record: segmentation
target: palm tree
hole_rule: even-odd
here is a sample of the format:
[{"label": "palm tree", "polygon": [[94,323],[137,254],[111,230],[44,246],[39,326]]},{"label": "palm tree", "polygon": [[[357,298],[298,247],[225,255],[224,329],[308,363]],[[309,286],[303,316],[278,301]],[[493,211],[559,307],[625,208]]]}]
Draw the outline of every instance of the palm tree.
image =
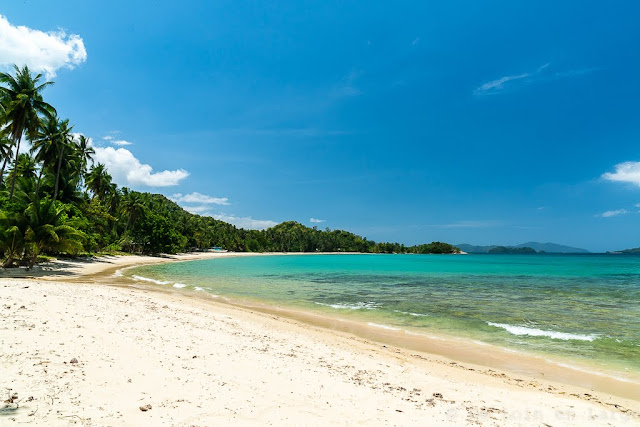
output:
[{"label": "palm tree", "polygon": [[57,206],[55,201],[46,197],[44,199],[30,203],[24,212],[22,220],[25,226],[24,241],[30,248],[31,256],[28,264],[32,267],[38,255],[44,251],[48,250],[56,252],[77,252],[83,249],[81,241],[84,239],[84,234],[67,224],[65,224],[66,216],[63,206]]},{"label": "palm tree", "polygon": [[129,194],[124,200],[121,205],[124,213],[128,215],[127,223],[125,229],[125,234],[129,228],[129,226],[135,224],[135,221],[143,215],[145,211],[145,207],[142,199],[139,193],[134,192]]},{"label": "palm tree", "polygon": [[111,183],[112,177],[108,173],[104,164],[99,163],[92,168],[87,176],[86,182],[88,189],[92,192],[94,197],[98,197],[99,201],[105,201],[108,195],[111,191]]},{"label": "palm tree", "polygon": [[24,232],[20,229],[19,225],[12,221],[0,210],[0,249],[6,258],[2,265],[3,269],[9,267],[13,264],[15,260],[20,259],[25,247],[24,236]]},{"label": "palm tree", "polygon": [[[108,210],[110,214],[115,215],[116,211],[121,199],[121,194],[117,187],[117,184],[111,182],[106,189],[107,192],[105,197],[108,202]],[[110,180],[112,178],[108,175]]]},{"label": "palm tree", "polygon": [[59,145],[58,149],[59,151],[57,168],[56,173],[55,185],[54,194],[53,200],[56,201],[58,194],[60,172],[65,151],[70,150],[75,150],[76,145],[75,140],[71,132],[73,126],[69,127],[69,120],[67,119],[58,123],[60,133],[60,137],[58,141]]},{"label": "palm tree", "polygon": [[33,179],[34,181],[36,177],[37,163],[34,157],[26,153],[20,153],[17,158],[17,162],[14,166],[14,169],[16,169],[16,173],[20,176],[30,180]]},{"label": "palm tree", "polygon": [[[83,200],[83,194],[79,190],[80,175],[74,168],[69,170],[63,168],[63,171],[60,175],[58,190],[58,200],[64,203],[78,205],[82,204]],[[75,163],[70,166],[75,167]]]},{"label": "palm tree", "polygon": [[81,174],[86,174],[89,161],[93,161],[93,156],[95,155],[95,151],[91,144],[90,139],[85,137],[84,135],[80,135],[77,141],[76,148],[76,155],[79,159],[81,168],[80,171]]},{"label": "palm tree", "polygon": [[2,166],[0,170],[0,185],[2,185],[4,176],[4,172],[7,164],[9,160],[13,155],[12,148],[12,142],[8,137],[4,136],[0,136],[0,156],[3,160],[2,161]]},{"label": "palm tree", "polygon": [[42,164],[38,178],[37,188],[39,189],[43,173],[49,166],[54,164],[58,156],[60,134],[59,121],[58,116],[54,114],[45,117],[41,122],[41,124],[33,141],[31,151],[36,153],[36,160]]},{"label": "palm tree", "polygon": [[[11,137],[13,147],[15,147],[16,163],[22,137],[25,133],[31,140],[35,135],[40,122],[39,114],[46,116],[55,113],[55,109],[43,100],[41,94],[44,88],[54,83],[47,82],[39,84],[43,74],[37,74],[34,78],[26,65],[21,69],[14,65],[15,75],[0,72],[0,83],[7,85],[4,87],[0,86],[0,102],[5,110],[3,114],[7,124],[2,133]],[[14,168],[10,193],[11,200],[14,192],[16,173]]]}]

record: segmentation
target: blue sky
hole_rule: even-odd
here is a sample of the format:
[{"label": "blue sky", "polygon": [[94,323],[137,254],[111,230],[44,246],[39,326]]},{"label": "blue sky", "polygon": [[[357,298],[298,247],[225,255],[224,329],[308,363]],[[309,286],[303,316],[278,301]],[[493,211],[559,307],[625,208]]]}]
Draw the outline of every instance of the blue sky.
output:
[{"label": "blue sky", "polygon": [[324,227],[347,229],[374,239],[414,243],[441,240],[453,243],[515,244],[530,240],[549,241],[600,251],[640,246],[640,103],[639,6],[633,2],[467,1],[412,2],[288,1],[94,2],[78,1],[53,2],[26,0],[0,5],[0,67],[23,61],[57,81],[44,95],[83,134],[90,135],[117,182],[135,189],[163,193],[192,210],[246,226],[262,227],[289,219]]}]

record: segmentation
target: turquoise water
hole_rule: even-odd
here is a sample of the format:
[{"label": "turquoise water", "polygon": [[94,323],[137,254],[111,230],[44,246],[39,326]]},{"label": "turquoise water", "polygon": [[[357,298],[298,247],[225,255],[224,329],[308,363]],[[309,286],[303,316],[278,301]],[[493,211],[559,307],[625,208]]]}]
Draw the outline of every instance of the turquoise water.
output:
[{"label": "turquoise water", "polygon": [[446,334],[540,354],[553,354],[592,362],[603,366],[640,372],[640,257],[605,255],[549,255],[295,255],[222,258],[142,267],[125,273],[136,280],[154,279],[163,286],[183,287],[220,296],[261,302],[322,312],[369,322],[375,327]]}]

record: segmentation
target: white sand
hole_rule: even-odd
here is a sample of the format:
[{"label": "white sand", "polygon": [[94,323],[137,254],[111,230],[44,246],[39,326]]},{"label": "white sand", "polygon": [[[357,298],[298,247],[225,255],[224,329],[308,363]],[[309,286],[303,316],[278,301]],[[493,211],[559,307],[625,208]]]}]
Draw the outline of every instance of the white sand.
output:
[{"label": "white sand", "polygon": [[[436,357],[382,345],[345,334],[270,315],[192,297],[185,293],[110,286],[97,282],[99,277],[85,276],[70,282],[64,273],[73,267],[75,274],[93,274],[143,262],[158,262],[157,258],[124,257],[55,270],[58,280],[0,278],[0,394],[18,393],[18,404],[0,404],[0,426],[27,423],[38,425],[212,425],[216,424],[337,425],[421,425],[466,424],[501,425],[640,425],[640,403],[567,386],[546,383],[467,367]],[[152,405],[149,411],[140,411],[143,405]]]}]

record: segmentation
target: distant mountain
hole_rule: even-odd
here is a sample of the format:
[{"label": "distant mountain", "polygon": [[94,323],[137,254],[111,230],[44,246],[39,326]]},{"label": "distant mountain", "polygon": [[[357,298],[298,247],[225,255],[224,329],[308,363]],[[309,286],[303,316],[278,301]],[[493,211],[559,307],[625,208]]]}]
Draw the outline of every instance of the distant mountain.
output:
[{"label": "distant mountain", "polygon": [[572,247],[564,245],[557,244],[549,242],[545,243],[535,242],[527,242],[514,246],[517,247],[529,247],[534,249],[539,252],[543,251],[547,253],[591,253],[585,249]]},{"label": "distant mountain", "polygon": [[536,254],[536,251],[530,247],[509,247],[499,246],[492,249],[487,253],[492,254]]},{"label": "distant mountain", "polygon": [[609,254],[640,254],[640,248],[633,248],[631,249],[625,249],[625,250],[606,252]]},{"label": "distant mountain", "polygon": [[490,250],[498,247],[497,245],[485,246],[480,246],[468,244],[463,243],[463,244],[454,245],[464,252],[471,253],[488,253]]},{"label": "distant mountain", "polygon": [[[506,247],[519,248],[531,248],[538,252],[553,253],[589,253],[589,251],[584,249],[561,245],[549,242],[545,243],[535,242],[527,242],[520,244]],[[498,245],[481,246],[466,244],[465,243],[456,245],[462,251],[469,253],[488,253],[492,250],[499,247]]]}]

